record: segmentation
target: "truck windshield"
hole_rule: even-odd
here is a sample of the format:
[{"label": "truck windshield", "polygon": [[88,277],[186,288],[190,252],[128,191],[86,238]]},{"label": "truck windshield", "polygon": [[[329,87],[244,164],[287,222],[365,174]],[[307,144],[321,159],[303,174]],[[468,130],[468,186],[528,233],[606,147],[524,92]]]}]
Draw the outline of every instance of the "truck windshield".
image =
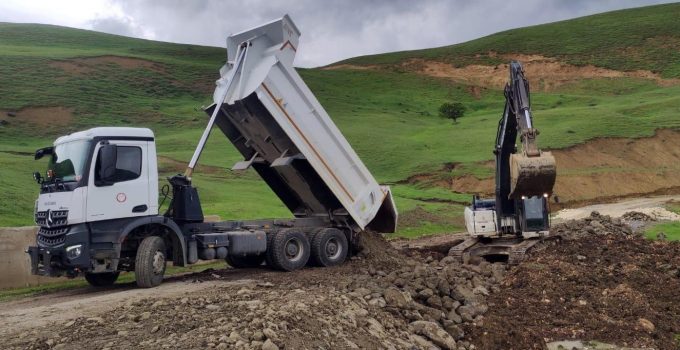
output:
[{"label": "truck windshield", "polygon": [[90,148],[90,141],[86,140],[68,142],[56,145],[53,152],[48,165],[48,174],[51,169],[52,179],[63,182],[78,181],[82,178],[87,158]]}]

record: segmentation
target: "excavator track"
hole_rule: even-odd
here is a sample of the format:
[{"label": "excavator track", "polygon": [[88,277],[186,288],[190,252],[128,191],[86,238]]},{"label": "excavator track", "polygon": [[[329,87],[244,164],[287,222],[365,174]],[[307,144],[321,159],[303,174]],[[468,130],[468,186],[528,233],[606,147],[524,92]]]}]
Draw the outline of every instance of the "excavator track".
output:
[{"label": "excavator track", "polygon": [[448,255],[463,263],[467,263],[467,259],[465,257],[465,252],[478,243],[478,238],[469,238],[464,241],[453,247],[449,250]]},{"label": "excavator track", "polygon": [[527,255],[527,251],[533,247],[542,240],[534,237],[534,239],[528,239],[523,241],[512,248],[509,253],[508,258],[508,265],[516,265],[526,259]]},{"label": "excavator track", "polygon": [[484,258],[488,260],[498,261],[498,257],[506,256],[508,265],[517,265],[526,259],[530,250],[538,243],[559,238],[559,236],[549,236],[545,237],[541,237],[526,239],[516,237],[506,238],[497,238],[486,240],[475,237],[467,239],[449,250],[448,255],[454,258],[461,263],[468,263],[471,258],[476,257]]}]

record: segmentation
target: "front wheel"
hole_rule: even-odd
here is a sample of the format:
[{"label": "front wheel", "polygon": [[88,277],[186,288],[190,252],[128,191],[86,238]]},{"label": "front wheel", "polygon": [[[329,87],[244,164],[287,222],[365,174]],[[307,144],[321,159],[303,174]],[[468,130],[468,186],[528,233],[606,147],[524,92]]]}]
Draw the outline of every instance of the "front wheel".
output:
[{"label": "front wheel", "polygon": [[166,248],[164,240],[160,237],[156,236],[151,236],[143,239],[138,248],[135,261],[135,270],[136,282],[139,287],[148,288],[158,286],[162,282],[166,266]]},{"label": "front wheel", "polygon": [[119,275],[118,271],[114,272],[96,273],[86,273],[85,276],[86,281],[93,287],[105,287],[113,285],[117,279]]}]

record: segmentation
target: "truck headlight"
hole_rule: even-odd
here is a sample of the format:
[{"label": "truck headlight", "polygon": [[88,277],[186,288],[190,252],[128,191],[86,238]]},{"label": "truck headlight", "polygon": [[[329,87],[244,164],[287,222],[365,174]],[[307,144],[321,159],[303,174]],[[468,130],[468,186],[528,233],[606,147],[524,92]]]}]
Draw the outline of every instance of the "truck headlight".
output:
[{"label": "truck headlight", "polygon": [[70,246],[66,248],[66,255],[68,259],[75,259],[79,257],[81,255],[82,251],[82,244],[80,244],[76,245]]}]

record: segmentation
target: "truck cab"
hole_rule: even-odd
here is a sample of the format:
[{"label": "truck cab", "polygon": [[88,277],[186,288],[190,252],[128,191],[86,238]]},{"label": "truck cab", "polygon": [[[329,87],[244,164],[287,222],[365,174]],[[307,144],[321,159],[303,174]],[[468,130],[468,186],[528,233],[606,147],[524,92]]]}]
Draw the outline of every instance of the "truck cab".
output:
[{"label": "truck cab", "polygon": [[126,238],[130,230],[122,228],[147,226],[141,223],[159,222],[161,226],[170,224],[162,216],[158,216],[158,177],[154,136],[150,129],[121,127],[98,127],[58,138],[51,147],[42,148],[36,152],[35,159],[49,158],[45,177],[36,172],[36,178],[40,184],[40,192],[35,205],[35,222],[39,227],[36,238],[37,246],[29,248],[29,252],[34,260],[34,272],[54,276],[61,275],[74,276],[80,273],[116,273],[120,264],[125,264],[125,250],[130,248]]}]

